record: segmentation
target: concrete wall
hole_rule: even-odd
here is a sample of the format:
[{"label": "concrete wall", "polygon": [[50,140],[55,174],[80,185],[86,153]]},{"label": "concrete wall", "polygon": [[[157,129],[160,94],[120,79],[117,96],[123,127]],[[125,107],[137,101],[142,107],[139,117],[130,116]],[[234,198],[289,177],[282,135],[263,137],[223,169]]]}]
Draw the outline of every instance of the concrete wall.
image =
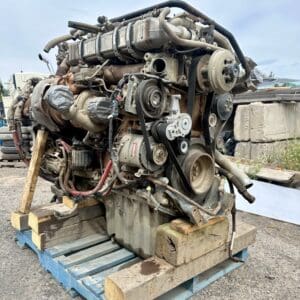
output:
[{"label": "concrete wall", "polygon": [[284,149],[287,140],[296,138],[300,138],[300,103],[295,102],[268,103],[255,102],[247,105],[240,105],[237,107],[234,119],[234,136],[237,143],[235,151],[235,156],[251,159],[256,159],[260,158],[264,155],[268,155],[274,151],[274,149]]}]

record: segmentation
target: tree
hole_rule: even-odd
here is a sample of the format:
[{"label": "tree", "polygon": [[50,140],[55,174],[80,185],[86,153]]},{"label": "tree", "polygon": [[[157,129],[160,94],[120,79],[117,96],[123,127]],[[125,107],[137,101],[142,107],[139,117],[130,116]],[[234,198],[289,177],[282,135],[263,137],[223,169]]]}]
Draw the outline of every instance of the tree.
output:
[{"label": "tree", "polygon": [[9,96],[9,90],[4,87],[1,80],[0,81],[0,99],[2,99],[2,96]]}]

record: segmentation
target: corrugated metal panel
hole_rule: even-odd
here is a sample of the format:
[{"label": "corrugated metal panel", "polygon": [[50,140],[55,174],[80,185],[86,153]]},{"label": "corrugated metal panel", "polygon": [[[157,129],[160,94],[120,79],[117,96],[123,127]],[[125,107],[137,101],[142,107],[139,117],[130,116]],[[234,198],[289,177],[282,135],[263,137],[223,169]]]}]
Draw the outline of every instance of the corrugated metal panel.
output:
[{"label": "corrugated metal panel", "polygon": [[105,202],[106,210],[107,230],[109,235],[114,234],[117,241],[121,244],[130,249],[142,257],[146,257],[154,255],[155,249],[156,230],[159,225],[169,222],[170,218],[166,215],[152,209],[146,204],[144,199],[140,198],[133,194],[115,193]]}]

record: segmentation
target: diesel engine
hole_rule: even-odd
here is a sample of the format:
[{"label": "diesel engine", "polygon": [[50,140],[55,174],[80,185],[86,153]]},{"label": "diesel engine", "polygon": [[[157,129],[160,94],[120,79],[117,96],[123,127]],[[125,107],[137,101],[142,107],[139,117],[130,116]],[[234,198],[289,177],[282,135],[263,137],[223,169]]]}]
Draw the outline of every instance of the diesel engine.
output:
[{"label": "diesel engine", "polygon": [[205,223],[211,218],[235,211],[234,188],[250,202],[255,200],[246,190],[252,185],[250,179],[217,150],[218,137],[233,110],[233,94],[245,91],[252,85],[249,79],[250,67],[233,35],[220,25],[186,3],[179,1],[168,1],[112,19],[100,16],[94,25],[71,21],[67,24],[71,29],[69,34],[54,39],[45,46],[45,52],[49,52],[51,48],[58,47],[56,74],[38,82],[27,101],[30,105],[30,118],[35,132],[40,128],[49,131],[48,140],[42,162],[40,175],[53,182],[52,189],[55,200],[67,195],[79,202],[87,197],[94,197],[104,204],[106,212],[107,231],[118,241],[143,256],[153,255],[156,227],[177,217],[185,218],[194,224]]}]

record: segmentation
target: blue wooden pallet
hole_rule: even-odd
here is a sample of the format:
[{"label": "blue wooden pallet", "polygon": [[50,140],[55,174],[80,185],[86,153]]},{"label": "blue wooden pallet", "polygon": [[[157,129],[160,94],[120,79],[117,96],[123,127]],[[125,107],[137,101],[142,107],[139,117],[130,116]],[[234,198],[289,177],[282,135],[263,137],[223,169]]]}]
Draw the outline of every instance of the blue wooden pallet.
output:
[{"label": "blue wooden pallet", "polygon": [[[79,294],[83,297],[89,300],[104,300],[104,289],[103,285],[105,277],[110,274],[137,262],[140,260],[135,254],[115,243],[110,240],[108,236],[99,234],[94,234],[78,240],[58,245],[40,252],[33,243],[31,237],[31,230],[25,231],[17,231],[16,235],[18,244],[22,247],[27,246],[36,253],[43,268],[51,273],[54,278],[69,292],[71,296],[75,296]],[[241,266],[244,262],[235,262],[228,260],[184,283],[178,287],[160,297],[159,300],[176,299],[181,300],[188,299],[194,294],[231,271]],[[235,255],[245,262],[248,255],[247,248]]]}]

